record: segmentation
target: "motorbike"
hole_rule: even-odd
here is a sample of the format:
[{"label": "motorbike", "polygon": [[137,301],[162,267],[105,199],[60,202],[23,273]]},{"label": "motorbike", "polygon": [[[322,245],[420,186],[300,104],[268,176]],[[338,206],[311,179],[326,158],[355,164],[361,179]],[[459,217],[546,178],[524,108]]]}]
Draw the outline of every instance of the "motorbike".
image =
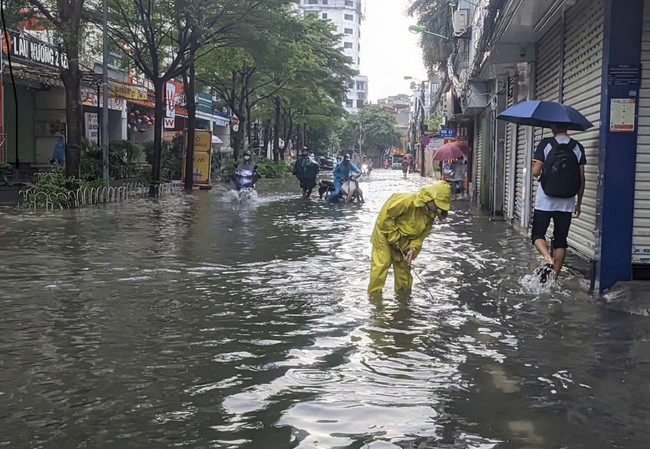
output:
[{"label": "motorbike", "polygon": [[363,203],[364,201],[363,197],[363,193],[360,189],[358,179],[360,175],[356,175],[344,180],[341,186],[341,192],[342,198],[346,203],[350,203],[354,202]]},{"label": "motorbike", "polygon": [[[362,189],[360,189],[358,179],[360,175],[355,175],[344,180],[341,185],[341,199],[345,202],[357,202],[362,203],[364,202]],[[319,196],[321,199],[329,197],[335,190],[333,181],[329,180],[321,180],[319,184]]]},{"label": "motorbike", "polygon": [[362,174],[368,177],[371,175],[373,168],[371,167],[367,164],[363,164],[361,168],[362,172]]},{"label": "motorbike", "polygon": [[319,183],[319,188],[318,190],[320,199],[326,198],[335,190],[333,181],[329,180],[321,180]]},{"label": "motorbike", "polygon": [[236,169],[233,175],[233,181],[240,200],[249,199],[254,191],[255,187],[256,176],[254,172],[249,170],[244,170]]}]

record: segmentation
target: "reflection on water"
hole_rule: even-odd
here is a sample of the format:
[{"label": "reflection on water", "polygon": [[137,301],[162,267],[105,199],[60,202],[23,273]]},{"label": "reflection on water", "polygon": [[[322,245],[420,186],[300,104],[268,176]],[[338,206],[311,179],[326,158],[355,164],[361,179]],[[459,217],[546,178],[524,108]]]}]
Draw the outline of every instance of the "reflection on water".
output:
[{"label": "reflection on water", "polygon": [[422,179],[400,180],[401,173],[376,170],[371,180],[361,184],[367,202],[362,205],[330,205],[323,201],[302,199],[293,179],[281,183],[262,180],[252,201],[235,201],[225,186],[209,192],[79,210],[31,214],[6,209],[0,213],[0,268],[2,272],[2,318],[0,322],[0,447],[21,448],[133,447],[250,448],[574,448],[647,448],[649,351],[647,319],[606,312],[585,293],[586,282],[570,273],[553,289],[536,290],[520,280],[540,264],[526,238],[503,223],[491,222],[460,199],[448,221],[435,227],[414,267],[420,277],[411,295],[396,295],[389,287],[382,297],[368,299],[365,293],[372,226],[383,201],[394,191],[416,190]]}]

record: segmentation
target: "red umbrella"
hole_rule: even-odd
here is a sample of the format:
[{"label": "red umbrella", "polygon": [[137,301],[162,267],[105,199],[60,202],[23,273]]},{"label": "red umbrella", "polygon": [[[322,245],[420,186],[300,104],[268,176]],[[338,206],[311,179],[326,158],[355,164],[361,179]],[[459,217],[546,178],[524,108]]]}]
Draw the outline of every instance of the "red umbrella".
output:
[{"label": "red umbrella", "polygon": [[435,152],[433,156],[433,160],[441,161],[455,159],[467,155],[472,150],[469,146],[461,142],[450,142],[439,147]]}]

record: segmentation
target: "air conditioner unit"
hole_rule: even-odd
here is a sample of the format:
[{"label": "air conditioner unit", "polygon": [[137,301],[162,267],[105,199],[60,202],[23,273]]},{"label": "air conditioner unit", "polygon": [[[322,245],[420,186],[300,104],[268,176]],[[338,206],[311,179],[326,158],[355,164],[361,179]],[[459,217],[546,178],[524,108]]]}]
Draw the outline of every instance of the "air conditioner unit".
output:
[{"label": "air conditioner unit", "polygon": [[469,9],[459,9],[454,11],[453,18],[453,22],[454,34],[458,35],[465,32],[469,24]]}]

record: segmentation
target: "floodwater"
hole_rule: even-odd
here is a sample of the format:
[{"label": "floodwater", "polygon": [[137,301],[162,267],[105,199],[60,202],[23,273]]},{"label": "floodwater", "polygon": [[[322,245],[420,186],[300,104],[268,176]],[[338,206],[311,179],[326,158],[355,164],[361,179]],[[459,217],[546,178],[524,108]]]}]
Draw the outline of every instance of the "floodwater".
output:
[{"label": "floodwater", "polygon": [[383,299],[370,300],[365,293],[370,253],[369,238],[377,211],[392,191],[414,191],[425,181],[401,179],[401,172],[376,170],[372,180],[362,183],[367,202],[362,205],[329,205],[322,201],[301,199],[294,179],[281,182],[261,180],[257,199],[239,205],[222,186],[212,191],[77,210],[32,214],[5,208],[0,216],[0,447],[15,448],[361,448],[648,448],[650,415],[650,323],[647,319],[608,311],[587,294],[587,282],[569,273],[555,291],[538,293],[520,281],[540,263],[525,236],[501,222],[493,221],[461,199],[447,222],[435,227],[413,269],[421,277],[410,296],[395,296],[390,278]]}]

